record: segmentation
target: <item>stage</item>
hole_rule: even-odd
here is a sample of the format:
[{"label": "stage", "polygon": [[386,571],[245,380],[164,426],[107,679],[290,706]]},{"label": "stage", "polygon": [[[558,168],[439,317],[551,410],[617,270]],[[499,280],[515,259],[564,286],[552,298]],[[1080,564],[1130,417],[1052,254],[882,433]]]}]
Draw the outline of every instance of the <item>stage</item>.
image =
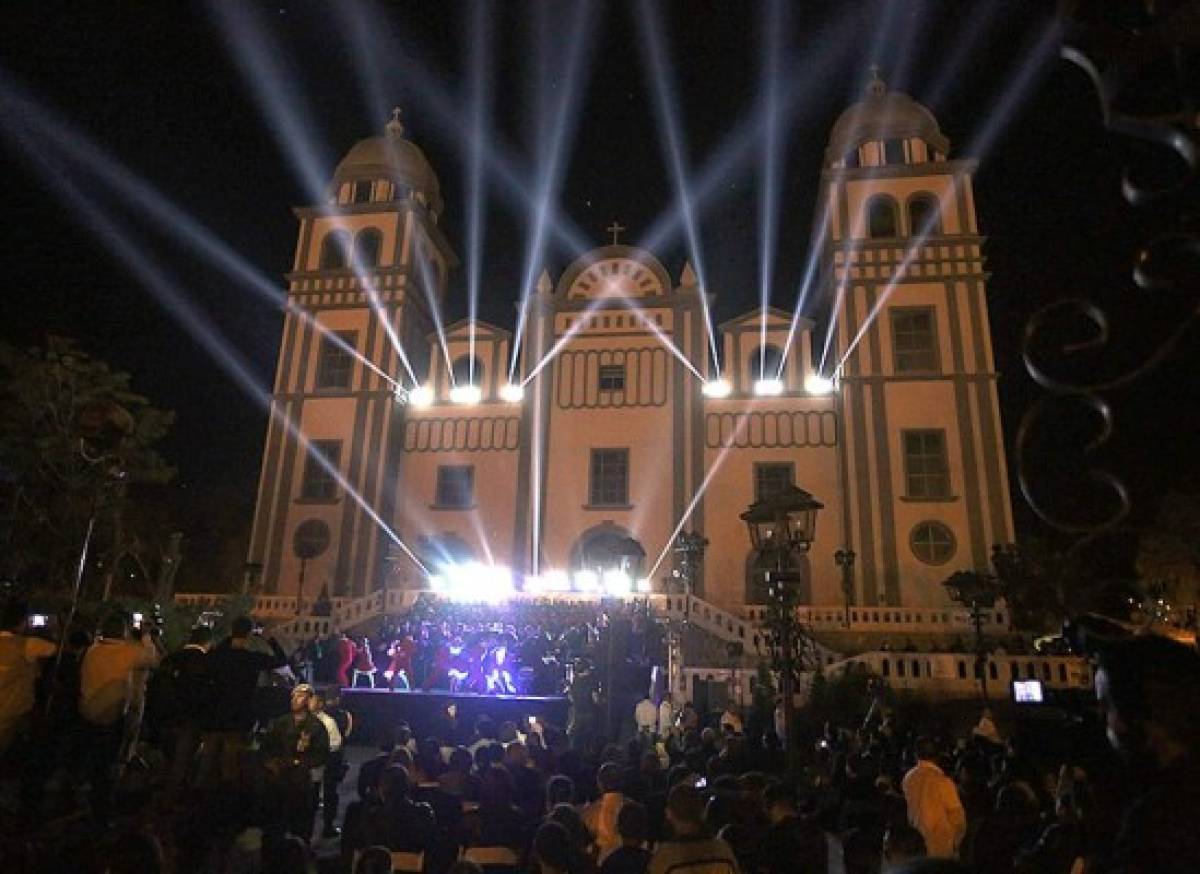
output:
[{"label": "stage", "polygon": [[472,693],[453,693],[444,690],[412,691],[347,687],[341,690],[342,705],[353,714],[357,723],[356,742],[375,742],[382,737],[384,728],[407,722],[418,740],[430,735],[441,737],[445,735],[449,726],[446,708],[455,705],[455,724],[457,739],[462,740],[470,736],[477,718],[486,714],[498,724],[508,721],[518,722],[525,717],[532,716],[565,729],[569,706],[566,697],[546,697],[515,695],[484,695]]}]

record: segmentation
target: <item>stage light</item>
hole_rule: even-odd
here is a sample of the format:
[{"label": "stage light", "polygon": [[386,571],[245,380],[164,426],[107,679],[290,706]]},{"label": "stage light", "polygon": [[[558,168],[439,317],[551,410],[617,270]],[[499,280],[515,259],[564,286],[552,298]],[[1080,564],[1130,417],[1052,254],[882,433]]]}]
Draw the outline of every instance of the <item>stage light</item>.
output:
[{"label": "stage light", "polygon": [[832,392],[834,388],[834,381],[830,378],[823,377],[815,373],[809,375],[805,381],[805,388],[810,394],[821,395],[828,394]]},{"label": "stage light", "polygon": [[600,590],[600,578],[596,572],[588,570],[583,570],[575,572],[573,581],[575,590],[582,592],[595,592]]},{"label": "stage light", "polygon": [[411,407],[422,408],[431,406],[435,398],[433,389],[428,385],[421,385],[407,391],[407,402]]},{"label": "stage light", "polygon": [[524,398],[524,390],[521,385],[514,383],[506,383],[500,390],[499,395],[502,400],[509,403],[520,403]]},{"label": "stage light", "polygon": [[428,577],[429,586],[431,590],[437,592],[444,591],[446,588],[446,580],[441,574],[433,574]]},{"label": "stage light", "polygon": [[632,588],[632,581],[629,575],[623,571],[617,570],[609,570],[604,572],[603,578],[604,590],[608,595],[625,595],[629,594]]},{"label": "stage light", "polygon": [[760,396],[777,396],[782,394],[784,390],[784,384],[782,380],[778,379],[760,379],[754,382],[753,390],[755,395]]},{"label": "stage light", "polygon": [[552,571],[545,574],[541,579],[541,585],[546,591],[557,592],[569,592],[571,588],[570,580],[567,574],[562,571]]},{"label": "stage light", "polygon": [[449,393],[450,400],[454,403],[462,405],[471,405],[478,404],[482,399],[482,390],[479,386],[471,384],[465,384],[453,387]]},{"label": "stage light", "polygon": [[649,579],[645,578],[641,578],[636,581],[635,588],[636,592],[645,594],[651,592],[651,583]]},{"label": "stage light", "polygon": [[712,398],[724,398],[729,396],[732,391],[732,387],[729,381],[722,379],[715,379],[704,383],[702,389],[702,394],[707,397]]}]

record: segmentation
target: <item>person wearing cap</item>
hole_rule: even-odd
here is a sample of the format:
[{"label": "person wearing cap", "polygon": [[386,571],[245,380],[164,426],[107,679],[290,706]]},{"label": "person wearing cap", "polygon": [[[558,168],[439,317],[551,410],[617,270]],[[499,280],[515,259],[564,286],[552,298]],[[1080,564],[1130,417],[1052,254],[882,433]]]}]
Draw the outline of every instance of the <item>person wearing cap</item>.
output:
[{"label": "person wearing cap", "polygon": [[285,829],[307,841],[311,838],[315,808],[312,780],[314,770],[323,768],[329,758],[330,740],[323,723],[309,710],[314,688],[307,684],[300,684],[293,689],[290,702],[290,712],[271,722],[263,743],[265,765],[270,777],[267,788],[268,800],[266,808],[270,815],[267,829],[279,834]]},{"label": "person wearing cap", "polygon": [[1098,659],[1094,678],[1097,697],[1105,709],[1107,734],[1113,747],[1124,757],[1129,768],[1132,799],[1127,803],[1110,853],[1093,870],[1100,872],[1156,872],[1160,874],[1200,870],[1200,729],[1200,654],[1191,648],[1154,634],[1107,641],[1096,637],[1084,644]]}]

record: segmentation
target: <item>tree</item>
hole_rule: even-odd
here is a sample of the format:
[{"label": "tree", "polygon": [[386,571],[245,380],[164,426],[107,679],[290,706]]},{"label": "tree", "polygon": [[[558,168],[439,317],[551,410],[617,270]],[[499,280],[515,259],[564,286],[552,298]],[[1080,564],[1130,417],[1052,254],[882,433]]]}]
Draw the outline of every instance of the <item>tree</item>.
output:
[{"label": "tree", "polygon": [[1164,497],[1154,524],[1139,536],[1136,564],[1142,594],[1163,600],[1181,613],[1200,601],[1200,496],[1170,493]]},{"label": "tree", "polygon": [[993,548],[992,561],[999,583],[999,592],[1008,604],[1015,627],[1022,630],[1045,633],[1059,630],[1064,620],[1088,611],[1117,616],[1126,613],[1129,580],[1113,577],[1111,569],[1120,565],[1111,551],[1116,547],[1110,542],[1098,542],[1086,551],[1074,551],[1046,538],[1028,538],[1020,544]]},{"label": "tree", "polygon": [[71,583],[89,519],[95,518],[94,549],[107,567],[116,568],[133,550],[135,535],[123,523],[131,486],[168,482],[174,472],[153,447],[169,432],[175,414],[154,407],[148,399],[130,389],[131,377],[83,351],[71,339],[49,337],[44,348],[24,350],[0,343],[0,477],[3,481],[4,514],[0,539],[5,545],[2,571],[22,588],[64,589]]}]

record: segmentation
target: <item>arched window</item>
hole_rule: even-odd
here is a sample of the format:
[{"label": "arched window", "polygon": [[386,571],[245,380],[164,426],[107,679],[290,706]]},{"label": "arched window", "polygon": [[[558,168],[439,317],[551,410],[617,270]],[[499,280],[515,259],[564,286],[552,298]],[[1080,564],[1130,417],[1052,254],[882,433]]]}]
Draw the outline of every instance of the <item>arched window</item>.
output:
[{"label": "arched window", "polygon": [[921,193],[912,196],[908,202],[909,236],[916,236],[927,234],[937,235],[941,233],[940,212],[936,198],[930,193]]},{"label": "arched window", "polygon": [[334,231],[326,234],[322,243],[319,264],[319,268],[323,270],[344,269],[347,263],[347,256],[350,246],[350,233],[343,231]]},{"label": "arched window", "polygon": [[868,237],[872,239],[881,238],[892,238],[897,236],[897,219],[896,202],[890,197],[881,195],[872,198],[867,205],[867,229]]},{"label": "arched window", "polygon": [[453,362],[452,371],[455,385],[480,385],[483,377],[483,366],[479,358],[466,355],[462,355]]},{"label": "arched window", "polygon": [[772,380],[780,378],[780,371],[783,358],[783,352],[775,345],[769,345],[755,349],[752,353],[749,361],[751,377],[754,382],[762,379]]},{"label": "arched window", "polygon": [[382,235],[378,229],[367,229],[358,233],[355,239],[355,263],[360,269],[371,268],[378,266],[382,249]]}]

